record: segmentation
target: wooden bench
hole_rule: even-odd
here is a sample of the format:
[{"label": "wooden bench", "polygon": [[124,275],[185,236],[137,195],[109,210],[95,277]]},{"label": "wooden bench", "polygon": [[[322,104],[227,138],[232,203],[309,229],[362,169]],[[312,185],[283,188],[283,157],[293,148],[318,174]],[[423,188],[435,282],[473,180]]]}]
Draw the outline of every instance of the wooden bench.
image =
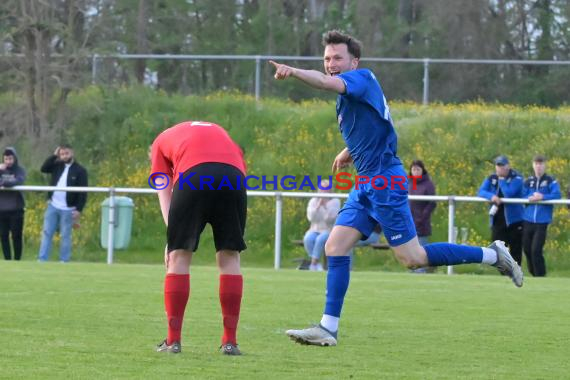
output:
[{"label": "wooden bench", "polygon": [[[383,243],[375,242],[377,243],[372,243],[368,245],[358,246],[354,247],[357,248],[363,248],[370,247],[374,249],[386,250],[390,249],[390,247],[387,243]],[[304,240],[291,240],[291,243],[295,246],[304,246],[303,241]]]},{"label": "wooden bench", "polygon": [[[391,249],[390,248],[389,244],[376,242],[369,245],[368,246],[373,248],[374,249],[387,250]],[[367,246],[358,246],[355,248],[365,247]]]},{"label": "wooden bench", "polygon": [[[386,243],[375,242],[377,243],[372,243],[368,245],[356,246],[353,248],[364,248],[368,247],[373,249],[386,250],[390,249],[390,246]],[[297,269],[304,270],[308,270],[310,263],[310,259],[306,257],[302,258],[296,258],[292,260],[298,263]],[[296,240],[291,240],[291,243],[295,246],[299,246],[303,247],[304,245],[303,240],[294,239]],[[326,270],[327,266],[327,262],[326,255],[323,255],[323,266]]]}]

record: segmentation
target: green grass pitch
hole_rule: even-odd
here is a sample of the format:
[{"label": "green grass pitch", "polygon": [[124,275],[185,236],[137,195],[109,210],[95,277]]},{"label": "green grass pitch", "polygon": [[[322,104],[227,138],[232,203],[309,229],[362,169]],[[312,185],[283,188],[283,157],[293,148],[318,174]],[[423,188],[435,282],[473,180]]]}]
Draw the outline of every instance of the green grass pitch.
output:
[{"label": "green grass pitch", "polygon": [[287,328],[302,328],[321,319],[326,273],[244,268],[244,294],[238,339],[244,356],[229,358],[218,353],[221,325],[218,297],[218,276],[215,267],[192,267],[191,296],[185,318],[182,355],[168,355],[154,352],[154,347],[166,334],[162,287],[164,268],[156,265],[117,265],[70,263],[0,262],[0,378],[14,379],[51,378],[67,379],[96,378],[123,379],[160,378],[218,378],[269,379],[301,378],[356,379],[387,378],[549,379],[568,378],[570,371],[570,278],[527,279],[523,288],[517,290],[507,278],[496,275],[416,275],[404,273],[354,272],[343,311],[338,347],[299,346],[283,334]]}]

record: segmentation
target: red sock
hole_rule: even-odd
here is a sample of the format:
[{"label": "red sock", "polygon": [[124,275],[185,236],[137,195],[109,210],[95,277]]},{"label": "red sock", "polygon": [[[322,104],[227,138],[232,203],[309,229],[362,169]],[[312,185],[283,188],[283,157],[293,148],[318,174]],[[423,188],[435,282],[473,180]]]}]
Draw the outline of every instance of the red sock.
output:
[{"label": "red sock", "polygon": [[175,342],[181,342],[181,333],[185,308],[189,298],[190,290],[190,274],[167,274],[165,278],[164,289],[164,294],[165,310],[167,315],[168,327],[167,344],[169,345]]},{"label": "red sock", "polygon": [[236,335],[240,312],[240,308],[243,289],[243,279],[242,275],[232,275],[222,274],[220,277],[220,282],[219,293],[222,312],[224,332],[222,339],[222,344],[230,343],[237,344],[237,339]]}]

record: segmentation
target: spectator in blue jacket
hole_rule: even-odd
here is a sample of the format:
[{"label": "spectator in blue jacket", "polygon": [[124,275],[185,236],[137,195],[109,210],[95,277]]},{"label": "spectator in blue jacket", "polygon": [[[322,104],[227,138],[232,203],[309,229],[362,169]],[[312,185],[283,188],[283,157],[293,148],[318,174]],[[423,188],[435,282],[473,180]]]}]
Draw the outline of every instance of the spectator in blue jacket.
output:
[{"label": "spectator in blue jacket", "polygon": [[524,209],[522,204],[506,204],[502,203],[501,198],[523,198],[523,178],[518,172],[511,168],[508,158],[504,155],[500,155],[494,160],[495,166],[495,173],[487,177],[483,182],[478,192],[478,196],[488,199],[491,203],[489,211],[492,234],[491,241],[500,240],[504,241],[509,247],[511,255],[517,262],[520,265],[522,261],[522,242],[523,220]]},{"label": "spectator in blue jacket", "polygon": [[[553,205],[530,203],[525,207],[524,216],[523,241],[523,246],[529,272],[535,277],[544,277],[546,274],[546,267],[543,253],[543,249],[546,238],[548,225],[552,222],[553,210]],[[533,164],[534,175],[529,176],[524,183],[524,196],[528,197],[529,201],[534,202],[545,200],[561,199],[561,193],[559,185],[555,178],[546,173],[546,158],[541,155],[536,155],[533,160]]]}]

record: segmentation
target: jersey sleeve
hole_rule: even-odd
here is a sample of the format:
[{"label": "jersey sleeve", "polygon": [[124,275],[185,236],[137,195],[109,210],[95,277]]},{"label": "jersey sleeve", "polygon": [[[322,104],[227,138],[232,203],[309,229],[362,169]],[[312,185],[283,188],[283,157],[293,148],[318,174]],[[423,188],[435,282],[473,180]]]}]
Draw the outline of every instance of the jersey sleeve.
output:
[{"label": "jersey sleeve", "polygon": [[351,70],[343,73],[338,76],[344,81],[346,88],[345,95],[353,99],[363,99],[365,96],[370,85],[370,81],[374,79],[373,74],[369,70],[363,69],[357,70]]},{"label": "jersey sleeve", "polygon": [[161,148],[161,135],[152,143],[151,156],[151,174],[159,172],[167,174],[171,179],[173,176],[173,167],[172,163],[168,157],[167,158]]}]

